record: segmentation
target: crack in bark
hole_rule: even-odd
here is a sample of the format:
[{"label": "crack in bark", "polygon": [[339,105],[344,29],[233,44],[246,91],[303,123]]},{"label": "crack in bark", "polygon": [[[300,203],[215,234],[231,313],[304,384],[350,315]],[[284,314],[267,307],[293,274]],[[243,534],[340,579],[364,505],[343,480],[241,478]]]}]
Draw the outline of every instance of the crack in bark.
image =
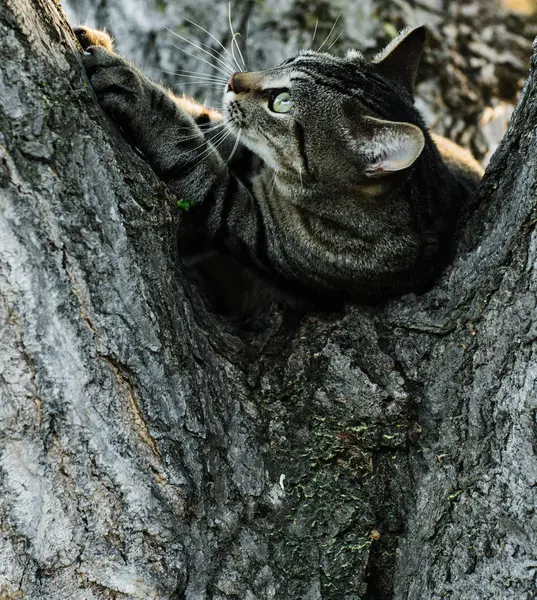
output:
[{"label": "crack in bark", "polygon": [[153,437],[150,435],[149,427],[144,418],[136,397],[136,393],[133,385],[127,373],[126,367],[113,357],[99,352],[100,358],[107,362],[111,367],[121,388],[123,389],[128,400],[136,429],[141,439],[149,448],[155,457],[162,463],[162,456]]}]

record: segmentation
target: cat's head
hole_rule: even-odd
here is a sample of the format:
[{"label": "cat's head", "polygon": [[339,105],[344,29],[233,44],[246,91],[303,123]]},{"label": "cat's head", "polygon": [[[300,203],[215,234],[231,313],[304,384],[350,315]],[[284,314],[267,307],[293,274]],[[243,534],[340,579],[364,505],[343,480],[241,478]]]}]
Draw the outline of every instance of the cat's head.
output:
[{"label": "cat's head", "polygon": [[273,69],[259,72],[235,73],[230,80],[224,99],[224,113],[227,124],[235,130],[241,129],[241,141],[280,173],[295,174],[314,183],[329,178],[333,181],[338,178],[348,183],[372,180],[389,180],[394,174],[403,172],[415,162],[422,152],[425,142],[421,117],[413,105],[413,87],[425,36],[425,29],[420,27],[403,32],[369,63],[359,52],[351,51],[343,58],[308,50]]}]

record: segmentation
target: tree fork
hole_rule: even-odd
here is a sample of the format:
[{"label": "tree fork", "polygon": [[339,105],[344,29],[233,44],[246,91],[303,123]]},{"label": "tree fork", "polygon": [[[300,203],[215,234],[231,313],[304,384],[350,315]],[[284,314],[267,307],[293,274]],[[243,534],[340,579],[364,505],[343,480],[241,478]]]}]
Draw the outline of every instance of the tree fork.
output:
[{"label": "tree fork", "polygon": [[175,252],[176,204],[147,166],[120,137],[94,101],[78,57],[76,43],[57,5],[47,0],[7,0],[0,13],[0,598],[132,598],[341,600],[531,598],[535,591],[537,517],[535,513],[536,437],[535,203],[537,150],[536,59],[507,134],[463,222],[452,266],[428,294],[406,296],[381,308],[348,306],[344,315],[304,315],[296,322],[287,312],[272,314],[266,330],[243,339],[226,323],[207,314],[181,270]]}]

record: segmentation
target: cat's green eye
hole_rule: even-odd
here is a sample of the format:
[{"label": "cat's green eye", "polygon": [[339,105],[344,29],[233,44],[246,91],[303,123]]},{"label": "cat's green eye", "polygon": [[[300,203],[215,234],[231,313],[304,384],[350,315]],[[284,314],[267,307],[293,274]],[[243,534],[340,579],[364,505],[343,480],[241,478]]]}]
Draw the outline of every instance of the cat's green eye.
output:
[{"label": "cat's green eye", "polygon": [[293,106],[293,102],[290,93],[286,91],[284,91],[275,96],[271,103],[270,102],[269,107],[273,112],[282,113],[286,113],[290,111]]}]

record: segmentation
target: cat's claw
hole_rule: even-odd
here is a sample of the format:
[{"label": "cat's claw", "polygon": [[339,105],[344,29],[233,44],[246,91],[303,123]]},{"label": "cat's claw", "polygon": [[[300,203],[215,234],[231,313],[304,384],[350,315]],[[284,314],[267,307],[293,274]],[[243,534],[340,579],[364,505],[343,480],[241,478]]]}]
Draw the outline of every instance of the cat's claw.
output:
[{"label": "cat's claw", "polygon": [[102,108],[122,125],[139,109],[141,100],[147,96],[143,93],[144,79],[135,67],[102,45],[90,45],[84,51],[82,59],[88,78]]},{"label": "cat's claw", "polygon": [[83,26],[75,26],[73,31],[84,51],[87,51],[90,46],[100,46],[105,48],[112,53],[113,50],[113,43],[112,39],[108,33],[104,31],[98,30]]}]

